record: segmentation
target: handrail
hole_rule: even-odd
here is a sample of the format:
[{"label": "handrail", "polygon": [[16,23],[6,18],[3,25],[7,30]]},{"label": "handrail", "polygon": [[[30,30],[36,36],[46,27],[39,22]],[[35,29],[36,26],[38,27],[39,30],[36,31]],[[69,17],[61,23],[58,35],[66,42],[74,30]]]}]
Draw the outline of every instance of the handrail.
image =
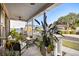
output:
[{"label": "handrail", "polygon": [[0,37],[0,40],[6,40],[8,38],[6,37]]},{"label": "handrail", "polygon": [[7,38],[5,37],[0,37],[1,38]]}]

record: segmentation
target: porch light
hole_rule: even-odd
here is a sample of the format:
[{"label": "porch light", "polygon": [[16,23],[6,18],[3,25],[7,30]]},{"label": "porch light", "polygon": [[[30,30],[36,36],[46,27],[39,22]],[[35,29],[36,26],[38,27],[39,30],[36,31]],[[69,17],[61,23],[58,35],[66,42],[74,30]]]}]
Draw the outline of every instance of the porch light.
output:
[{"label": "porch light", "polygon": [[35,5],[35,3],[30,3],[30,5]]}]

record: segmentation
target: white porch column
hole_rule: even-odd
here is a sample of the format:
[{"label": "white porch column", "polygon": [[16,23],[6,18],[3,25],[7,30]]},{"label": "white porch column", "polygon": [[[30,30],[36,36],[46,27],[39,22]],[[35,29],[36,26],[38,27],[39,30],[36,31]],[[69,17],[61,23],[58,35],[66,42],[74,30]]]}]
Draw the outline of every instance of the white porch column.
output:
[{"label": "white porch column", "polygon": [[33,17],[32,19],[32,37],[33,35]]},{"label": "white porch column", "polygon": [[57,56],[57,43],[55,43],[55,45],[54,56]]},{"label": "white porch column", "polygon": [[62,57],[62,39],[60,39],[60,54]]},{"label": "white porch column", "polygon": [[62,56],[62,39],[59,39],[59,42],[57,44],[57,54],[60,56]]},{"label": "white porch column", "polygon": [[28,20],[27,22],[27,36],[28,34]]},{"label": "white porch column", "polygon": [[62,39],[59,39],[59,42],[55,43],[55,47],[54,54],[56,57],[57,55],[62,56]]}]

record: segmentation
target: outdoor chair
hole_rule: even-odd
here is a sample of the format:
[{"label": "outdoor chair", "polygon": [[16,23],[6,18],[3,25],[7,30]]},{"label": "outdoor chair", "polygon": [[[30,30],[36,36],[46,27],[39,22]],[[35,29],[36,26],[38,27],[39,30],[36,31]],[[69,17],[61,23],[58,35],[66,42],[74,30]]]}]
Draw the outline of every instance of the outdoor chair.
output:
[{"label": "outdoor chair", "polygon": [[34,45],[34,41],[35,41],[31,35],[30,37],[26,37],[26,45],[28,49],[29,46],[33,46]]}]

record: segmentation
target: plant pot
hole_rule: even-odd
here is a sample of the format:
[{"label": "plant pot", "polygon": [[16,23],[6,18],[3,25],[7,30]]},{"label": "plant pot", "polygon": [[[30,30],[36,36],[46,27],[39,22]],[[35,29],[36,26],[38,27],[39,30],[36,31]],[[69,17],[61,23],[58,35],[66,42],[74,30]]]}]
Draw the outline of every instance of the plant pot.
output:
[{"label": "plant pot", "polygon": [[[49,47],[45,47],[46,51],[46,56],[51,56],[51,51],[47,48]],[[49,50],[49,51],[48,52],[48,50]]]},{"label": "plant pot", "polygon": [[46,56],[51,56],[51,53],[48,53],[46,50]]},{"label": "plant pot", "polygon": [[49,53],[54,50],[54,45],[49,45],[47,48],[47,52]]},{"label": "plant pot", "polygon": [[54,56],[54,51],[51,51],[51,56]]},{"label": "plant pot", "polygon": [[46,50],[43,44],[40,48],[40,51],[43,56],[46,56]]},{"label": "plant pot", "polygon": [[54,51],[50,49],[46,48],[47,52],[46,50],[46,56],[54,56]]},{"label": "plant pot", "polygon": [[20,43],[18,41],[17,43],[13,42],[12,43],[12,47],[14,51],[21,51]]},{"label": "plant pot", "polygon": [[51,53],[51,48],[47,47],[47,49],[46,47],[47,53]]},{"label": "plant pot", "polygon": [[5,47],[10,50],[11,48],[11,42],[10,41],[6,41]]}]

